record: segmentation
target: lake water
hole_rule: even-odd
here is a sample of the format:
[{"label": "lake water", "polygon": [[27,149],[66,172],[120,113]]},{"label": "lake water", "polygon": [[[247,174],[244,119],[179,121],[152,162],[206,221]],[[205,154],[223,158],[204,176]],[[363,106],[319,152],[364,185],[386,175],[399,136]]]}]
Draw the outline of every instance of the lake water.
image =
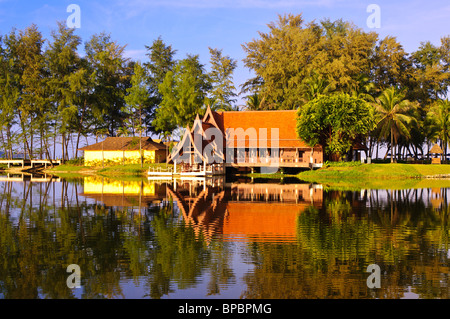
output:
[{"label": "lake water", "polygon": [[[449,188],[347,191],[291,181],[236,180],[227,182],[223,179],[201,180],[152,181],[134,178],[124,181],[98,177],[62,179],[45,176],[2,176],[0,183],[0,298],[187,298],[191,299],[212,298],[284,298],[355,298],[362,299],[385,298],[450,298],[450,255]],[[81,288],[67,288],[68,277],[73,274],[66,269],[71,264],[79,265]],[[380,288],[368,287],[368,277],[374,275],[366,270],[370,264],[379,267]]]}]

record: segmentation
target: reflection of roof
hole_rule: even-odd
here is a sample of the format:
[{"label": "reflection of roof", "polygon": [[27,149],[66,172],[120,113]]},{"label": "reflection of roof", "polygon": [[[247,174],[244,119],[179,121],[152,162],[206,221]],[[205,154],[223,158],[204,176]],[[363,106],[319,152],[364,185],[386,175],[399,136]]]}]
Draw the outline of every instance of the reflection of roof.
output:
[{"label": "reflection of roof", "polygon": [[[230,128],[236,129],[241,128],[245,130],[250,128],[255,129],[259,139],[263,137],[259,135],[260,129],[267,129],[267,146],[270,147],[271,132],[271,128],[278,129],[279,147],[300,147],[302,148],[309,147],[306,143],[298,138],[296,133],[297,117],[297,110],[279,110],[275,111],[233,111],[217,112],[220,123],[217,124],[225,129]],[[246,139],[246,146],[248,146],[248,136]]]},{"label": "reflection of roof", "polygon": [[[85,151],[96,151],[101,150],[108,151],[115,150],[113,151],[121,150],[130,151],[139,150],[139,137],[107,137],[104,141],[90,145],[84,147],[79,149]],[[168,147],[162,143],[158,143],[154,141],[149,137],[142,137],[142,150],[164,150]]]},{"label": "reflection of roof", "polygon": [[439,145],[437,144],[435,144],[431,149],[429,152],[429,153],[434,154],[442,154],[443,152]]},{"label": "reflection of roof", "polygon": [[146,207],[154,202],[158,202],[164,199],[164,196],[158,194],[153,196],[139,196],[138,194],[134,195],[124,195],[120,196],[116,194],[91,194],[81,193],[80,195],[84,197],[93,199],[100,202],[104,205],[108,207]]},{"label": "reflection of roof", "polygon": [[297,235],[297,219],[300,213],[310,206],[310,203],[293,204],[279,203],[275,202],[269,203],[241,202],[228,202],[227,207],[229,215],[224,222],[223,231],[224,235],[240,236],[241,240],[245,241],[250,239],[259,241],[274,240],[275,237],[278,241],[291,241],[296,240]]}]

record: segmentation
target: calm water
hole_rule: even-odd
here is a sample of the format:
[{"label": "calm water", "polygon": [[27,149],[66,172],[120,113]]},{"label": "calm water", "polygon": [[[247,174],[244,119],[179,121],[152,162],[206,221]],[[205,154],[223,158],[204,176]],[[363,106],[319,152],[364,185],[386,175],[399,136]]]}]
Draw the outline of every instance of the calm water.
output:
[{"label": "calm water", "polygon": [[[277,182],[208,180],[167,182],[131,179],[124,181],[95,177],[68,180],[39,177],[3,176],[0,183],[0,298],[325,298],[449,298],[450,286],[449,189],[441,188],[426,189],[345,191],[325,189],[320,185],[282,183]],[[69,289],[66,282],[69,275],[65,270],[69,264],[78,264],[81,270],[81,288]],[[377,264],[381,270],[381,288],[370,289],[367,285],[367,266]]]}]

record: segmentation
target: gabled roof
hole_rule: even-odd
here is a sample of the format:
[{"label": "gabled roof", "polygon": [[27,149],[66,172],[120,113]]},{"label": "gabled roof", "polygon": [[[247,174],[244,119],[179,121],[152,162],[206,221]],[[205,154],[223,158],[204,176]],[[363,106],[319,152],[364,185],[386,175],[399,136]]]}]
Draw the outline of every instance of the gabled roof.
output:
[{"label": "gabled roof", "polygon": [[[223,127],[224,131],[230,128],[236,129],[241,128],[245,130],[249,128],[254,128],[259,136],[260,129],[266,129],[267,133],[267,147],[271,146],[270,142],[271,138],[271,128],[278,129],[278,137],[279,141],[278,147],[289,148],[309,148],[310,146],[305,142],[299,139],[296,132],[297,118],[297,110],[273,110],[269,111],[231,111],[217,112],[222,122],[217,124]],[[249,145],[248,138],[246,138],[246,148]]]},{"label": "gabled roof", "polygon": [[188,145],[193,147],[194,153],[202,159],[203,162],[204,158],[201,151],[199,150],[195,144],[194,139],[194,132],[190,129],[189,125],[188,125],[185,130],[183,137],[179,143],[174,147],[172,151],[169,155],[168,162],[175,160],[173,159],[177,159],[181,156],[180,153],[183,149],[183,147],[187,147],[184,145]]},{"label": "gabled roof", "polygon": [[205,114],[202,120],[203,123],[207,123],[222,130],[223,130],[223,127],[219,124],[221,124],[221,119],[220,115],[216,112],[211,110],[212,109],[208,106]]},{"label": "gabled roof", "polygon": [[[79,149],[83,151],[102,151],[100,150],[109,151],[130,151],[139,150],[140,146],[139,137],[107,137],[104,141],[89,145]],[[158,143],[154,141],[149,137],[142,137],[142,150],[166,150],[167,146],[162,143]]]}]

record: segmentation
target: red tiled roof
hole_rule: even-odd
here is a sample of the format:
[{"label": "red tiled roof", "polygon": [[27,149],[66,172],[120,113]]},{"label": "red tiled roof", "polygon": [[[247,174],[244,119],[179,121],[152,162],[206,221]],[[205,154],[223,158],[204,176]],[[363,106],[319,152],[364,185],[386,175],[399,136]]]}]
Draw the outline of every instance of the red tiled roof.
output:
[{"label": "red tiled roof", "polygon": [[[276,111],[235,111],[215,112],[218,116],[214,116],[219,125],[225,130],[233,128],[236,129],[241,128],[245,130],[253,127],[257,133],[259,138],[260,129],[266,129],[267,133],[267,147],[270,147],[271,133],[272,128],[278,129],[278,135],[279,143],[278,147],[287,148],[309,148],[310,146],[298,138],[296,132],[296,126],[297,110],[280,110]],[[248,137],[246,137],[246,147],[248,147],[249,143]]]},{"label": "red tiled roof", "polygon": [[[80,148],[79,150],[86,151],[98,151],[100,150],[109,151],[126,150],[139,150],[139,137],[108,137],[102,142],[100,142]],[[162,143],[158,143],[154,141],[149,137],[142,137],[142,150],[164,150],[168,147]]]}]

